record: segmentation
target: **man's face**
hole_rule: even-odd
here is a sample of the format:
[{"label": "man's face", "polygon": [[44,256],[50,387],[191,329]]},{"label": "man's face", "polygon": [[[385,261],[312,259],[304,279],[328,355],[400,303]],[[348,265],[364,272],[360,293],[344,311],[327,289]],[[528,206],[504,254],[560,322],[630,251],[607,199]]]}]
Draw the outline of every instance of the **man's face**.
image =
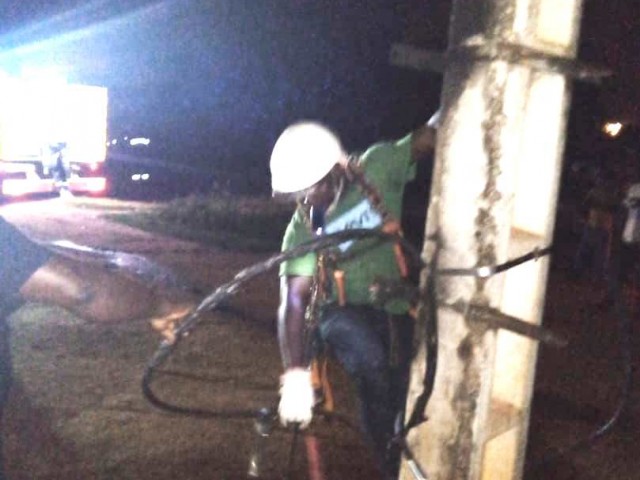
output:
[{"label": "man's face", "polygon": [[335,178],[331,171],[320,181],[311,187],[301,192],[299,197],[303,203],[316,207],[324,209],[328,208],[331,204],[335,195]]}]

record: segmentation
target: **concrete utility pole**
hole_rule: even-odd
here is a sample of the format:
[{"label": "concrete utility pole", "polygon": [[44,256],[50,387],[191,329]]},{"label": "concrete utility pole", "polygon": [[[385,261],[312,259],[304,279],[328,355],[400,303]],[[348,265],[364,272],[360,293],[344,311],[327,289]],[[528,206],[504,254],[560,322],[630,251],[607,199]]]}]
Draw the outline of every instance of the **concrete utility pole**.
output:
[{"label": "concrete utility pole", "polygon": [[[571,77],[586,75],[574,62],[583,0],[454,0],[451,20],[442,97],[442,125],[439,131],[434,176],[423,257],[430,263],[439,244],[438,269],[490,266],[550,245],[553,232],[569,99]],[[541,323],[549,260],[543,257],[489,278],[469,276],[440,276],[438,281],[439,359],[434,392],[426,410],[428,421],[412,431],[407,441],[430,480],[471,479],[498,480],[522,477],[538,342],[508,331],[491,329],[491,322],[477,320],[473,307],[489,307],[532,324]],[[421,351],[414,363],[408,406],[409,412],[422,388],[425,351]],[[405,464],[401,476],[402,480],[415,478]],[[423,307],[421,327],[427,314]]]}]

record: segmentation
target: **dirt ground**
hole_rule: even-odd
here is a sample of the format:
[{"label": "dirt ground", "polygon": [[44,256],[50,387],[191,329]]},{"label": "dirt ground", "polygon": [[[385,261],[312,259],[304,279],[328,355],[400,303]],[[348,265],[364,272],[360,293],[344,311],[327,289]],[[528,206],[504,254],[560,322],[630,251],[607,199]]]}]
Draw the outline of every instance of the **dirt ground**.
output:
[{"label": "dirt ground", "polygon": [[[215,419],[167,413],[150,405],[141,393],[142,374],[161,340],[144,321],[116,325],[89,324],[61,309],[32,304],[22,307],[10,320],[16,382],[6,411],[5,450],[7,469],[11,480],[114,479],[245,479],[255,440],[253,413],[264,407],[272,408],[276,404],[280,362],[275,337],[275,315],[278,295],[276,275],[269,273],[247,284],[222,312],[212,314],[177,348],[152,385],[160,397],[171,404],[217,412]],[[81,245],[139,253],[169,268],[207,294],[232,278],[238,271],[268,256],[219,250],[147,233],[101,219],[104,209],[73,209],[59,200],[5,206],[0,213],[38,240],[65,238]],[[318,421],[312,431],[320,442],[329,478],[377,478],[359,435],[341,421]],[[289,471],[289,455],[293,438],[291,433],[277,428],[268,440],[260,478],[279,479],[291,470],[291,478],[306,478],[304,443],[301,439],[295,444],[294,461]],[[335,370],[339,385],[340,411],[354,416],[355,407],[348,383],[339,370]],[[142,207],[111,204],[107,210]]]},{"label": "dirt ground", "polygon": [[[89,324],[61,310],[37,305],[26,305],[11,318],[16,383],[7,410],[4,432],[7,469],[11,480],[155,479],[220,480],[245,478],[256,437],[252,419],[226,415],[239,410],[244,414],[275,405],[280,364],[275,339],[276,277],[272,274],[260,277],[236,295],[226,310],[211,315],[178,348],[153,385],[162,398],[175,404],[220,412],[221,417],[207,418],[170,414],[151,406],[141,393],[141,377],[160,340],[144,321],[115,325]],[[541,348],[529,439],[528,470],[548,452],[568,445],[598,428],[614,412],[622,380],[616,319],[611,310],[597,305],[603,286],[587,279],[569,279],[561,259],[557,260],[551,273],[544,324],[571,340],[566,349]],[[211,291],[243,268],[266,256],[217,250],[154,235],[104,221],[96,210],[75,210],[72,216],[56,199],[34,205],[10,205],[0,208],[0,213],[37,238],[68,238],[81,244],[141,253],[171,268],[205,291]],[[638,392],[633,392],[629,408],[615,429],[589,449],[574,454],[527,478],[569,480],[613,479],[640,480]],[[376,479],[370,459],[356,431],[336,421],[318,421],[311,430],[320,442],[328,479]],[[261,479],[280,479],[287,473],[292,434],[277,428],[267,442]],[[335,367],[339,410],[355,420],[355,405],[350,385]],[[308,479],[303,441],[296,443],[290,479]],[[635,352],[639,342],[633,337]]]}]

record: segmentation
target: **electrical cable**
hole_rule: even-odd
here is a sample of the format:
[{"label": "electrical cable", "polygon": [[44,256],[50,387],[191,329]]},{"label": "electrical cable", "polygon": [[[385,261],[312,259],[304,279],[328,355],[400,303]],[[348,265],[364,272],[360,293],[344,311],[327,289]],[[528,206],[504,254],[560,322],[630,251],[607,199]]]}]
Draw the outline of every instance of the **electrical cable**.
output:
[{"label": "electrical cable", "polygon": [[[429,313],[426,317],[425,327],[426,365],[426,370],[423,378],[422,391],[416,400],[412,411],[404,427],[400,433],[404,450],[408,450],[405,439],[409,431],[425,421],[424,411],[431,396],[435,383],[435,377],[437,369],[438,351],[438,332],[437,277],[431,270],[427,275],[425,288],[427,295],[425,299],[426,307]],[[438,265],[439,245],[437,245],[432,260],[433,265]]]}]

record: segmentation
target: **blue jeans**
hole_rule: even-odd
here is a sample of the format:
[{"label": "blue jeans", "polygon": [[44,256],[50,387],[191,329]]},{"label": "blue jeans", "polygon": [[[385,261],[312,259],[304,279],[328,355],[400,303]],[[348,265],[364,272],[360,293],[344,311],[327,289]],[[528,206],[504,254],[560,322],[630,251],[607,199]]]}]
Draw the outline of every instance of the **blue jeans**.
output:
[{"label": "blue jeans", "polygon": [[326,306],[320,315],[319,335],[322,342],[339,362],[352,379],[358,391],[362,426],[366,439],[371,447],[382,471],[392,479],[397,475],[400,457],[399,448],[389,448],[389,443],[396,431],[395,427],[403,417],[409,378],[409,373],[413,352],[413,320],[407,315],[391,316],[386,312],[365,306]]}]

